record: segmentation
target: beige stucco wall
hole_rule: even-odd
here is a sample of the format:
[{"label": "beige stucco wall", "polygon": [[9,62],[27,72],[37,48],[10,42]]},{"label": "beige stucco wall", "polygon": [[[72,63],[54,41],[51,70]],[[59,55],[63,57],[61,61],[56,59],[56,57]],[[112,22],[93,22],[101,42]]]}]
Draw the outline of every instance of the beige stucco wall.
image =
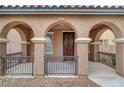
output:
[{"label": "beige stucco wall", "polygon": [[54,54],[52,55],[58,56],[62,56],[63,55],[63,51],[62,38],[62,31],[57,30],[59,31],[54,31],[53,38],[53,48]]},{"label": "beige stucco wall", "polygon": [[[5,16],[0,16],[0,21],[1,19],[0,24],[1,26],[0,27],[1,31],[0,32],[1,32],[4,26],[9,23],[15,21],[20,21],[25,23],[29,25],[33,30],[35,34],[35,36],[44,36],[45,33],[48,29],[50,25],[61,20],[61,19],[58,18],[62,15],[58,16],[60,15],[53,15],[27,15],[23,16],[25,15],[15,16],[13,15],[9,16],[9,15],[7,16],[3,15]],[[124,17],[122,16],[62,16],[64,17],[64,21],[69,23],[73,25],[73,27],[75,27],[78,32],[77,31],[77,36],[86,36],[84,37],[88,36],[89,32],[93,26],[99,23],[104,22],[109,22],[115,24],[118,28],[119,26],[119,29],[123,31],[123,29]]]},{"label": "beige stucco wall", "polygon": [[[12,27],[11,26],[10,24],[8,27],[4,28],[7,24],[12,22],[15,21],[19,21],[24,22],[24,23],[29,25],[33,31],[34,33],[34,37],[45,37],[46,32],[57,23],[63,23],[71,26],[74,30],[76,32],[77,38],[83,37],[89,37],[89,32],[95,24],[105,24],[109,26],[116,34],[115,38],[120,37],[124,37],[124,30],[123,32],[124,26],[124,16],[94,16],[74,15],[0,15],[0,33],[1,35],[2,31],[7,32],[5,31]],[[81,56],[79,58],[79,74],[83,75],[87,75],[88,73],[88,45],[86,44],[80,44],[82,45],[77,45],[77,56]],[[35,72],[36,74],[40,74],[42,75],[44,73],[43,68],[44,70],[43,66],[44,62],[43,63],[44,57],[43,59],[44,49],[44,44],[41,44],[37,43],[39,44],[34,44],[34,51],[35,61],[37,61],[35,65],[36,69]],[[124,74],[124,65],[122,65],[124,62],[123,55],[124,53],[123,44],[117,46],[117,61],[119,61],[120,61],[120,63],[118,62],[117,67],[117,72],[122,73]],[[56,42],[59,42],[61,36],[59,36],[60,34],[59,30],[55,35],[59,37],[58,38],[57,40],[55,36],[56,45],[55,43],[56,50],[55,52],[57,56],[59,52],[57,51],[61,51],[57,48],[62,47],[62,45]],[[2,54],[5,47],[3,44],[0,44],[0,54]],[[64,18],[64,20],[61,20],[60,16]],[[3,37],[4,34],[3,33],[0,37]],[[42,68],[40,67],[42,64]],[[120,30],[121,32],[121,33],[119,32]],[[41,49],[40,47],[41,45]]]}]

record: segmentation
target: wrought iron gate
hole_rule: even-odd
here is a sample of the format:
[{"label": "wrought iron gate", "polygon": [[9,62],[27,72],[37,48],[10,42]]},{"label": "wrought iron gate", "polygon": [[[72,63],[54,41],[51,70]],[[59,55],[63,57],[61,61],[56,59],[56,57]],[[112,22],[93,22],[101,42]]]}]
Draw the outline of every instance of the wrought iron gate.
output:
[{"label": "wrought iron gate", "polygon": [[77,64],[78,66],[77,62],[78,64],[77,59],[79,57],[71,56],[65,56],[61,57],[55,56],[45,56],[45,75],[48,75],[46,76],[51,75],[77,75],[78,68],[76,67],[78,67]]}]

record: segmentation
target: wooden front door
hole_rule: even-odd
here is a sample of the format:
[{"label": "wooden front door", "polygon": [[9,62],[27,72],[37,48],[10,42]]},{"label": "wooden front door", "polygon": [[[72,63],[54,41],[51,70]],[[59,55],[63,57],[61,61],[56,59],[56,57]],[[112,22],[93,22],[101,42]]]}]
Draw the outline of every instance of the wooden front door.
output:
[{"label": "wooden front door", "polygon": [[63,56],[74,56],[74,32],[63,32]]}]

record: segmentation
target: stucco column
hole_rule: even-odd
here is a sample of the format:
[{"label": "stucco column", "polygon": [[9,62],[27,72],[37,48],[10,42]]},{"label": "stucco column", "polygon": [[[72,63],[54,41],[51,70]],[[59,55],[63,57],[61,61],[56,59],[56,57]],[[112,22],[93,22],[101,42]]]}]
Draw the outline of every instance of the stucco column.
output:
[{"label": "stucco column", "polygon": [[118,38],[113,41],[116,43],[116,72],[119,73],[119,74],[124,76],[124,38]]},{"label": "stucco column", "polygon": [[[5,55],[6,54],[6,50],[7,44],[9,41],[8,39],[0,38],[0,57]],[[0,61],[0,67],[2,63],[2,62],[1,58]]]},{"label": "stucco column", "polygon": [[0,56],[2,56],[6,54],[6,49],[7,51],[6,46],[7,48],[7,43],[10,41],[8,39],[0,38]]},{"label": "stucco column", "polygon": [[46,39],[41,37],[35,37],[30,40],[34,43],[34,75],[37,76],[44,76],[44,45],[46,41]]},{"label": "stucco column", "polygon": [[31,43],[30,42],[24,41],[22,41],[21,44],[21,50],[23,54],[23,56],[27,56],[27,45]]},{"label": "stucco column", "polygon": [[88,43],[92,40],[89,38],[78,38],[74,41],[77,43],[77,49],[78,63],[78,73],[79,77],[86,77],[87,79],[88,73]]},{"label": "stucco column", "polygon": [[100,42],[92,42],[91,44],[90,42],[91,48],[93,48],[91,52],[91,56],[94,58],[92,58],[94,62],[98,62],[99,60],[99,52],[98,54],[99,50],[99,46]]}]

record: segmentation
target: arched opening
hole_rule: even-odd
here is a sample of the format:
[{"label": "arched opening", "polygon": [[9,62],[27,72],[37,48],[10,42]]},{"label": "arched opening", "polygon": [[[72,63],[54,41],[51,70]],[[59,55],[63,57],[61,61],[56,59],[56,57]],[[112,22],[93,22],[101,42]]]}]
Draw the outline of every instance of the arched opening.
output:
[{"label": "arched opening", "polygon": [[110,30],[105,30],[102,34],[100,38],[99,49],[100,52],[106,52],[116,54],[116,46],[115,42],[112,42],[115,40],[115,36],[113,32]]},{"label": "arched opening", "polygon": [[[53,54],[57,56],[57,55],[60,56],[72,56],[76,55],[75,47],[76,47],[74,43],[74,41],[76,37],[75,29],[74,31],[73,28],[68,25],[69,24],[63,23],[59,23],[55,25],[50,28],[46,34],[46,36],[45,36],[48,42],[46,44],[45,50],[46,50],[45,54]],[[72,47],[70,44],[70,46],[72,50],[68,51],[69,47],[68,49],[64,47],[67,47],[63,45],[66,45],[66,43],[69,44],[69,40],[73,40],[71,41],[72,45]],[[67,42],[65,41],[66,39],[67,41]],[[47,49],[50,48],[52,49]]]},{"label": "arched opening", "polygon": [[34,35],[33,31],[30,26],[23,22],[17,21],[13,21],[15,22],[11,22],[6,25],[2,30],[0,36],[2,38],[8,39],[9,41],[9,43],[7,45],[6,53],[5,54],[11,53],[22,52],[23,56],[28,56],[33,55],[33,43],[30,41],[31,39]]},{"label": "arched opening", "polygon": [[115,42],[114,41],[113,43],[114,39],[121,37],[121,32],[117,26],[115,24],[107,22],[104,22],[97,24],[94,26],[92,28],[89,33],[89,37],[93,40],[92,41],[89,45],[89,62],[90,60],[89,65],[89,75],[97,75],[97,73],[102,73],[97,76],[102,76],[103,78],[103,74],[104,75],[108,77],[110,76],[110,77],[114,75],[110,74],[111,72],[112,71],[113,71],[112,73],[116,73],[118,66],[117,68],[118,63],[119,65],[118,60],[119,62],[118,57],[119,54],[117,46]]},{"label": "arched opening", "polygon": [[1,74],[6,75],[17,75],[15,76],[23,75],[21,76],[33,75],[33,62],[34,58],[32,57],[34,53],[33,52],[33,43],[31,42],[31,38],[35,36],[34,35],[33,31],[30,26],[23,22],[17,21],[13,21],[15,22],[8,23],[2,30],[0,34],[0,38],[2,38],[2,40],[6,40],[8,41],[9,39],[9,42],[6,42],[0,43],[0,56],[2,56],[2,58],[1,58],[3,63],[2,63],[4,66],[2,68],[3,73]]},{"label": "arched opening", "polygon": [[[76,34],[75,29],[73,29],[73,28],[69,23],[63,22],[59,22],[52,24],[48,29],[45,36],[47,41],[45,45],[45,55],[47,58],[47,64],[48,64],[46,68],[47,68],[47,72],[46,72],[47,74],[60,75],[75,75],[76,71],[75,72],[75,68],[76,70],[75,65],[76,64],[75,61],[77,53],[76,54],[77,49],[76,51],[76,46],[75,42]],[[54,68],[56,69],[53,69]]]},{"label": "arched opening", "polygon": [[[118,37],[119,36],[118,32],[112,29],[113,27],[114,26],[110,27],[112,26],[105,24],[98,24],[96,25],[92,28],[90,32],[89,37],[92,38],[93,41],[90,43],[89,48],[89,60],[97,62],[102,61],[102,62],[104,61],[108,61],[106,62],[105,63],[110,65],[114,67],[116,66],[114,65],[117,64],[112,62],[116,62],[116,57],[115,59],[116,51],[116,46],[114,42],[112,41],[116,38],[114,37]],[[110,61],[111,58],[111,63]]]},{"label": "arched opening", "polygon": [[15,29],[11,29],[7,36],[7,38],[9,41],[7,44],[7,54],[17,53],[22,52],[21,45],[21,39],[20,35]]}]

